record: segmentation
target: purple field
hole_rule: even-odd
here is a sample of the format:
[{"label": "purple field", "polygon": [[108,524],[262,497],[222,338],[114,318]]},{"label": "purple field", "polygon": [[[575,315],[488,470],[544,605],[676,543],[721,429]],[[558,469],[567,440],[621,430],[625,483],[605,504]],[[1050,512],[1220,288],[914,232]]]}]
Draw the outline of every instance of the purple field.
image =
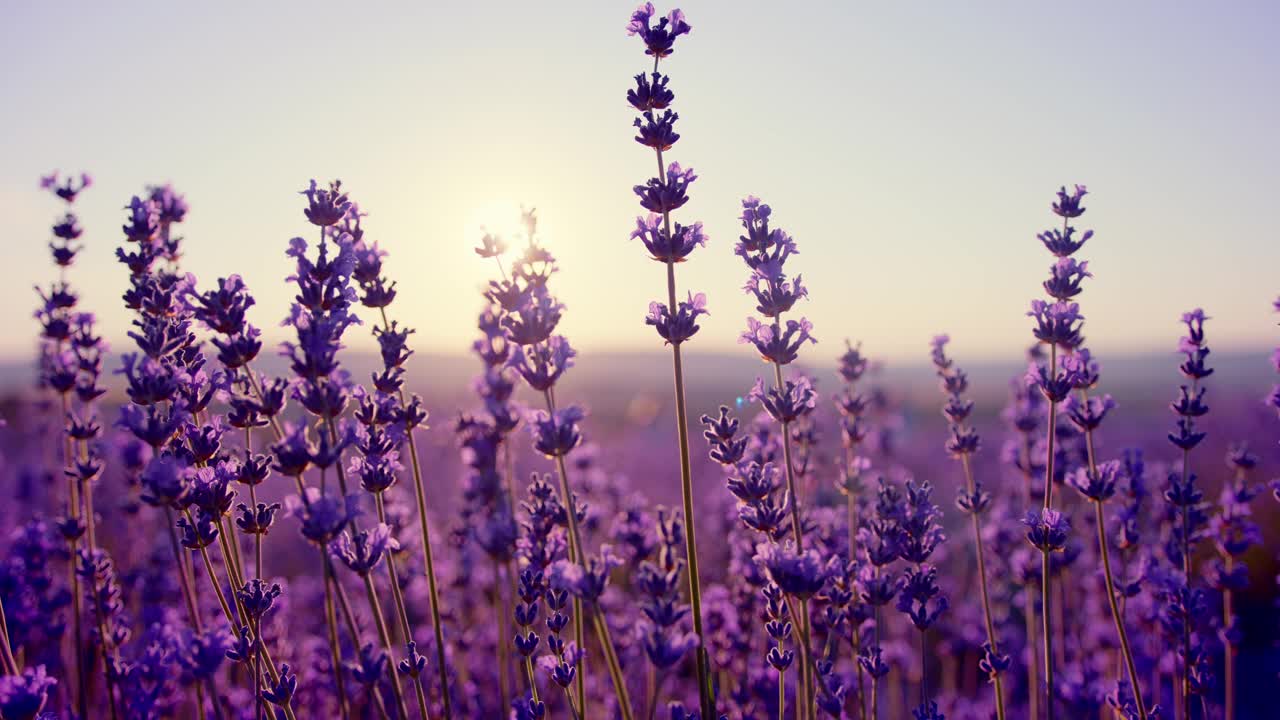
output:
[{"label": "purple field", "polygon": [[[575,272],[531,208],[510,219],[511,233],[469,236],[478,290],[429,312],[475,319],[472,345],[446,346],[406,300],[406,289],[432,281],[433,265],[399,260],[397,244],[375,242],[380,208],[361,204],[361,187],[304,178],[277,203],[291,208],[296,234],[257,251],[290,264],[269,292],[188,261],[187,217],[203,203],[168,184],[140,186],[105,227],[88,226],[80,197],[101,191],[88,174],[54,172],[29,184],[50,217],[49,261],[38,283],[33,322],[13,322],[10,333],[30,332],[35,353],[0,366],[0,719],[489,719],[1244,720],[1276,717],[1280,591],[1280,326],[1264,323],[1217,352],[1213,308],[1199,309],[1196,283],[1183,284],[1186,305],[1133,323],[1168,330],[1159,350],[1096,357],[1085,342],[1094,319],[1126,312],[1091,300],[1095,249],[1112,241],[1087,212],[1095,197],[1082,185],[1050,186],[1023,240],[1049,270],[1025,276],[1026,297],[1006,311],[1026,324],[1016,352],[970,361],[943,335],[919,337],[915,358],[901,361],[805,318],[809,307],[839,302],[806,285],[827,250],[790,236],[788,209],[743,196],[734,234],[708,249],[695,171],[680,163],[676,108],[685,109],[677,50],[697,41],[683,12],[637,8],[617,42],[640,74],[618,78],[635,123],[616,145],[636,160],[635,225],[618,229],[633,262],[666,277],[646,310],[617,321],[649,349],[607,349],[568,335],[560,290]],[[691,266],[731,267],[751,308],[736,344],[715,342],[703,328],[724,301],[689,286]],[[94,307],[82,285],[110,282],[114,307]],[[125,312],[130,329],[108,340],[102,319]],[[95,262],[108,243],[119,263]]]}]

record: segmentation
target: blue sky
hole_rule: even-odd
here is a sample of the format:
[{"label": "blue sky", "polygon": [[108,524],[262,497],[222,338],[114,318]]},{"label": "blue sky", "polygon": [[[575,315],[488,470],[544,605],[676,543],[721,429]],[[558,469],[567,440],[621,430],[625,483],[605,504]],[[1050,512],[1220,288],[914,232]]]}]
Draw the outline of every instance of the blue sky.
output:
[{"label": "blue sky", "polygon": [[[1173,347],[1182,310],[1205,306],[1218,347],[1264,348],[1280,337],[1269,308],[1279,290],[1275,195],[1280,185],[1280,96],[1274,89],[1280,62],[1273,35],[1280,13],[1269,3],[774,3],[684,2],[693,30],[667,64],[683,137],[670,156],[700,174],[681,221],[703,220],[712,241],[679,270],[680,288],[707,292],[711,314],[695,342],[700,349],[729,351],[752,306],[740,290],[746,272],[732,254],[740,197],[759,194],[801,245],[794,263],[812,293],[802,310],[814,323],[820,352],[834,356],[843,337],[861,338],[873,354],[922,360],[934,332],[949,331],[962,358],[1011,357],[1030,340],[1025,310],[1051,261],[1033,236],[1054,223],[1047,206],[1060,183],[1087,183],[1093,200],[1081,224],[1098,232],[1081,253],[1096,275],[1081,298],[1091,343],[1101,356]],[[288,305],[286,243],[293,235],[309,235],[297,193],[309,179],[340,177],[371,215],[366,225],[391,255],[386,269],[401,285],[396,315],[419,329],[417,345],[430,352],[464,351],[480,304],[476,289],[492,269],[472,254],[481,226],[511,226],[520,203],[538,206],[548,244],[563,262],[554,287],[569,307],[563,330],[584,349],[652,348],[659,340],[641,324],[649,300],[665,295],[664,271],[627,238],[637,211],[630,188],[652,172],[652,153],[633,142],[625,91],[648,58],[624,30],[631,3],[65,3],[12,6],[0,35],[0,205],[7,216],[6,260],[14,279],[0,286],[0,306],[12,331],[0,338],[0,355],[22,357],[31,351],[33,284],[54,277],[43,242],[58,203],[35,190],[39,175],[51,169],[92,171],[98,182],[78,203],[88,247],[70,277],[119,347],[129,319],[119,300],[126,273],[112,258],[128,197],[149,183],[171,181],[191,202],[184,266],[206,281],[238,271],[260,299],[252,319],[276,339]]]}]

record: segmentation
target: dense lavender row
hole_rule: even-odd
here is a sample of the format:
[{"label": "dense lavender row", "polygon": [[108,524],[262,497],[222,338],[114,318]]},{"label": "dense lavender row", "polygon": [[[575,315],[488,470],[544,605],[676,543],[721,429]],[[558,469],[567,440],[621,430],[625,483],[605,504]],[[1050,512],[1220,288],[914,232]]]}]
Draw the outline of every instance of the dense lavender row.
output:
[{"label": "dense lavender row", "polygon": [[[83,231],[71,209],[90,178],[52,175],[41,182],[66,206],[49,245],[59,278],[40,290],[39,387],[13,402],[4,435],[3,484],[19,511],[7,512],[0,580],[0,719],[40,718],[654,718],[1125,718],[1238,718],[1236,702],[1261,690],[1240,685],[1238,602],[1264,537],[1250,509],[1261,493],[1257,457],[1241,443],[1228,452],[1226,473],[1204,452],[1212,371],[1204,311],[1187,312],[1168,448],[1155,460],[1100,439],[1118,404],[1100,390],[1100,364],[1084,345],[1079,299],[1090,268],[1075,257],[1094,233],[1077,229],[1086,189],[1060,190],[1051,208],[1058,225],[1037,236],[1054,259],[1031,310],[1027,373],[1012,380],[999,459],[986,459],[969,378],[938,335],[930,347],[944,423],[923,465],[903,456],[896,438],[902,415],[859,344],[834,359],[840,387],[825,399],[799,362],[817,341],[796,306],[809,295],[795,267],[798,245],[757,197],[743,200],[737,255],[753,310],[739,341],[765,361],[765,376],[742,383],[748,403],[701,414],[705,449],[691,441],[682,350],[709,311],[703,293],[677,294],[676,266],[708,242],[701,223],[676,221],[697,175],[668,158],[677,141],[674,86],[662,69],[691,27],[678,10],[659,18],[648,3],[627,24],[652,61],[625,96],[638,113],[636,141],[656,154],[657,174],[633,188],[643,211],[632,235],[666,271],[666,294],[643,319],[672,351],[675,421],[667,438],[643,437],[644,452],[675,453],[680,476],[650,481],[678,488],[680,508],[657,507],[601,461],[583,402],[562,384],[577,355],[558,327],[566,309],[552,291],[559,266],[527,210],[519,239],[485,235],[475,253],[493,268],[479,305],[473,409],[427,429],[428,411],[405,374],[414,332],[393,319],[397,292],[378,244],[366,238],[365,214],[338,181],[302,190],[306,233],[286,243],[295,298],[284,314],[286,376],[264,374],[255,300],[239,275],[205,282],[181,267],[186,200],[169,186],[151,187],[127,203],[119,250],[133,345],[113,358],[75,292],[73,273]],[[349,332],[372,332],[381,367],[361,380],[342,367]],[[447,464],[420,443],[425,432],[450,432],[458,458]],[[108,368],[118,368],[125,396],[117,406],[106,393]],[[704,454],[721,470],[717,476],[697,474]],[[1274,445],[1274,428],[1259,427],[1259,441]],[[1280,384],[1265,403],[1280,410]],[[954,510],[939,498],[954,487]]]}]

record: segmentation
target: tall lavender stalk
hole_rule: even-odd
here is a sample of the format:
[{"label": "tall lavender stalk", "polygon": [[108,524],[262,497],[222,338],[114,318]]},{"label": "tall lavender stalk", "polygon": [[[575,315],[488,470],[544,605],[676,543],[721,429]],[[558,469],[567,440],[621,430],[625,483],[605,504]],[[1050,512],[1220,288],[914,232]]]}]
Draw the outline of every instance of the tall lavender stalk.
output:
[{"label": "tall lavender stalk", "polygon": [[1090,229],[1077,238],[1071,220],[1086,212],[1080,203],[1088,190],[1078,184],[1070,194],[1062,187],[1058,192],[1058,199],[1051,206],[1054,213],[1063,219],[1063,229],[1049,229],[1037,237],[1058,260],[1050,267],[1050,278],[1042,284],[1051,301],[1033,300],[1028,315],[1036,321],[1033,334],[1038,341],[1049,346],[1049,362],[1047,367],[1033,365],[1028,375],[1028,382],[1036,386],[1049,402],[1046,436],[1046,452],[1042,508],[1039,519],[1028,516],[1029,534],[1039,537],[1031,541],[1042,551],[1041,604],[1046,696],[1046,717],[1051,720],[1055,717],[1055,704],[1053,643],[1050,604],[1050,553],[1061,549],[1058,544],[1047,541],[1046,530],[1064,530],[1064,543],[1066,519],[1053,509],[1053,486],[1055,482],[1055,451],[1058,406],[1069,396],[1072,385],[1065,371],[1059,367],[1059,351],[1072,352],[1084,342],[1080,331],[1083,320],[1077,303],[1069,301],[1081,292],[1080,282],[1089,275],[1086,263],[1079,263],[1071,257],[1093,234]]},{"label": "tall lavender stalk", "polygon": [[[816,393],[809,379],[801,374],[796,380],[784,379],[782,366],[794,363],[804,342],[817,342],[810,333],[812,326],[806,319],[794,320],[782,318],[807,292],[799,275],[790,281],[783,269],[787,259],[797,252],[794,240],[783,230],[770,227],[771,208],[752,195],[743,200],[742,225],[745,232],[734,249],[751,271],[744,290],[756,300],[756,310],[764,316],[765,322],[750,316],[738,342],[753,345],[762,359],[773,366],[773,383],[770,387],[759,377],[749,395],[750,400],[760,403],[781,428],[788,504],[791,512],[791,527],[796,553],[804,553],[804,525],[793,457],[791,430],[793,422],[812,411],[816,404]],[[800,598],[796,620],[802,642],[800,649],[800,690],[806,714],[810,712],[814,694],[810,670],[808,598]]]},{"label": "tall lavender stalk", "polygon": [[[360,210],[354,204],[344,219],[343,231],[353,238],[356,263],[352,275],[360,287],[360,299],[363,306],[378,310],[380,323],[374,330],[384,368],[373,376],[372,410],[363,414],[372,421],[383,416],[387,421],[367,423],[375,427],[392,421],[408,443],[418,515],[419,537],[423,552],[436,652],[436,663],[445,720],[452,719],[452,705],[437,576],[426,507],[426,491],[415,437],[417,429],[425,423],[427,416],[418,395],[408,396],[404,389],[404,364],[412,353],[407,344],[408,336],[414,331],[389,320],[387,309],[396,297],[395,282],[389,282],[382,272],[382,259],[385,255],[376,244],[364,241]],[[399,453],[367,440],[363,443],[362,484],[374,494],[379,521],[386,524],[387,518],[382,493],[391,487],[381,479],[395,477],[394,470],[399,469]],[[388,554],[388,572],[403,636],[411,643],[413,635],[399,583],[393,554]],[[415,691],[421,713],[426,717],[426,702],[422,681],[415,675]],[[415,649],[407,647],[407,655],[414,655]]]},{"label": "tall lavender stalk", "polygon": [[1182,717],[1189,720],[1192,694],[1203,696],[1205,691],[1196,680],[1199,664],[1205,661],[1199,638],[1193,634],[1193,624],[1199,621],[1196,610],[1200,602],[1199,593],[1193,585],[1193,554],[1195,545],[1201,537],[1201,528],[1205,520],[1202,492],[1196,487],[1197,477],[1191,470],[1191,452],[1207,435],[1197,427],[1197,421],[1210,410],[1204,400],[1206,390],[1201,383],[1214,372],[1205,364],[1210,352],[1204,332],[1204,323],[1208,319],[1203,310],[1198,308],[1181,315],[1187,334],[1180,339],[1179,350],[1185,355],[1179,369],[1190,384],[1180,385],[1178,398],[1169,406],[1178,418],[1175,431],[1168,434],[1169,441],[1181,451],[1180,473],[1171,473],[1165,499],[1174,509],[1179,519],[1175,532],[1174,556],[1181,565],[1181,585],[1173,599],[1181,623],[1181,661],[1178,667]]},{"label": "tall lavender stalk", "polygon": [[[67,271],[80,248],[72,244],[83,232],[70,208],[80,193],[92,184],[92,179],[86,174],[61,180],[56,172],[41,179],[41,187],[50,191],[66,204],[69,211],[52,226],[54,239],[49,246],[55,263],[59,268],[59,279],[47,292],[38,290],[43,304],[36,314],[42,330],[42,383],[58,395],[61,424],[61,465],[67,484],[66,513],[59,526],[68,547],[68,573],[72,592],[74,634],[72,652],[76,669],[75,702],[82,716],[87,710],[89,681],[84,661],[83,596],[80,580],[81,543],[92,521],[85,516],[85,508],[92,512],[91,498],[86,506],[83,493],[89,486],[76,471],[77,461],[73,428],[76,419],[72,412],[72,395],[87,379],[90,392],[85,402],[96,399],[96,382],[101,360],[98,355],[97,368],[90,377],[81,377],[86,364],[80,358],[82,351],[73,340],[77,327],[87,320],[91,336],[92,316],[75,313],[79,298],[67,281]],[[115,705],[113,696],[110,704],[114,717]],[[83,349],[92,355],[95,351],[93,347]],[[17,662],[11,662],[12,667],[17,675]],[[93,555],[93,546],[89,544],[89,556]]]},{"label": "tall lavender stalk", "polygon": [[[608,624],[598,603],[614,559],[606,545],[596,557],[587,556],[579,525],[580,503],[572,491],[565,458],[582,443],[580,424],[586,413],[580,406],[559,404],[554,390],[563,373],[572,366],[575,353],[565,336],[554,334],[565,307],[548,291],[548,278],[559,269],[551,253],[538,244],[536,213],[531,209],[523,214],[527,246],[521,258],[513,265],[509,278],[497,259],[504,280],[491,283],[488,298],[506,313],[500,322],[515,346],[507,363],[534,390],[542,394],[546,409],[530,413],[526,420],[536,452],[555,462],[568,531],[569,559],[553,566],[552,589],[569,593],[574,599],[575,631],[579,648],[583,648],[584,623],[589,617],[601,648],[623,720],[632,720],[634,710]],[[577,669],[577,710],[587,716],[584,670]]]},{"label": "tall lavender stalk", "polygon": [[1117,479],[1122,469],[1120,461],[1098,462],[1095,435],[1107,414],[1117,405],[1110,395],[1090,397],[1088,392],[1099,383],[1099,367],[1087,349],[1079,348],[1074,354],[1064,359],[1073,387],[1078,393],[1077,397],[1069,398],[1064,407],[1073,425],[1084,434],[1086,443],[1086,465],[1068,475],[1067,482],[1093,504],[1099,551],[1109,605],[1134,702],[1130,706],[1124,698],[1119,699],[1124,712],[1137,715],[1142,720],[1146,720],[1148,715],[1128,634],[1117,596],[1115,579],[1112,569],[1104,504],[1115,495]]},{"label": "tall lavender stalk", "polygon": [[957,508],[971,519],[987,640],[981,665],[994,687],[998,720],[1004,720],[1005,712],[1002,673],[1009,668],[1012,659],[1000,653],[990,602],[983,535],[980,517],[990,508],[991,498],[973,474],[972,457],[980,447],[980,436],[967,422],[974,408],[974,403],[964,397],[968,387],[968,376],[944,353],[949,336],[941,335],[934,338],[932,360],[947,400],[942,411],[948,423],[950,435],[946,443],[946,449],[952,457],[960,461],[965,479],[965,486],[956,501]]},{"label": "tall lavender stalk", "polygon": [[[845,496],[847,533],[847,554],[850,590],[856,586],[858,565],[857,538],[859,530],[863,523],[859,508],[863,492],[862,475],[870,466],[870,460],[857,454],[871,429],[868,417],[872,400],[856,387],[870,367],[868,359],[862,354],[860,344],[856,346],[846,341],[846,350],[838,360],[837,370],[846,387],[834,400],[840,419],[840,428],[844,455],[837,489]],[[865,608],[865,603],[860,603],[849,610],[850,627],[858,684],[858,713],[862,720],[866,719],[867,705],[865,695],[865,670],[858,660],[862,654],[862,623],[856,621],[854,614]]]},{"label": "tall lavender stalk", "polygon": [[696,521],[691,470],[688,421],[681,345],[697,331],[696,317],[706,312],[704,295],[690,293],[687,301],[677,301],[675,264],[685,261],[695,247],[706,244],[700,221],[687,226],[672,221],[672,212],[687,203],[686,188],[696,177],[676,164],[666,165],[664,155],[681,138],[673,127],[679,116],[669,107],[675,96],[668,88],[669,78],[659,72],[659,62],[673,53],[676,38],[692,30],[679,8],[651,23],[656,9],[647,2],[634,12],[626,29],[630,35],[638,35],[645,44],[645,53],[653,58],[653,72],[635,76],[636,86],[626,94],[629,102],[642,116],[635,120],[637,142],[654,150],[659,174],[635,190],[649,216],[638,218],[632,237],[641,239],[652,259],[666,265],[667,303],[652,302],[647,320],[672,349],[675,402],[683,506],[688,587],[695,636],[699,639],[695,660],[702,718],[713,718],[716,712],[709,657],[705,648],[700,575],[696,543]]},{"label": "tall lavender stalk", "polygon": [[1218,555],[1206,573],[1211,585],[1222,596],[1222,623],[1224,691],[1224,718],[1234,718],[1236,710],[1236,658],[1241,638],[1234,601],[1235,594],[1249,588],[1248,568],[1243,561],[1243,555],[1263,541],[1259,525],[1253,520],[1251,504],[1261,488],[1250,481],[1260,459],[1241,443],[1229,448],[1225,462],[1232,471],[1232,477],[1226,482],[1220,494],[1217,513],[1210,520],[1208,529]]},{"label": "tall lavender stalk", "polygon": [[[131,336],[140,352],[122,357],[130,404],[122,410],[120,424],[153,451],[151,461],[142,473],[143,502],[163,510],[179,574],[186,592],[197,645],[203,648],[217,647],[230,635],[220,628],[202,630],[194,594],[194,574],[177,548],[175,528],[181,533],[180,545],[198,554],[231,631],[246,630],[248,616],[238,592],[231,592],[230,603],[219,578],[210,548],[215,542],[222,553],[221,565],[233,591],[245,587],[238,557],[238,545],[227,537],[225,520],[235,499],[230,483],[262,468],[251,463],[231,464],[219,455],[225,424],[209,407],[228,380],[205,370],[206,358],[190,326],[204,310],[195,295],[194,277],[177,272],[181,238],[172,235],[171,228],[185,217],[186,204],[168,188],[152,188],[146,200],[134,196],[127,208],[130,217],[123,229],[128,245],[117,250],[117,258],[130,270],[130,287],[124,296],[126,306],[138,313]],[[287,668],[277,668],[262,638],[252,639],[261,649],[237,653],[236,662],[246,662],[259,651],[281,713],[292,720],[291,693],[281,692],[291,684]],[[218,664],[202,664],[201,672],[214,696],[215,711],[220,712],[211,678]],[[203,715],[203,700],[197,695],[198,714]]]}]

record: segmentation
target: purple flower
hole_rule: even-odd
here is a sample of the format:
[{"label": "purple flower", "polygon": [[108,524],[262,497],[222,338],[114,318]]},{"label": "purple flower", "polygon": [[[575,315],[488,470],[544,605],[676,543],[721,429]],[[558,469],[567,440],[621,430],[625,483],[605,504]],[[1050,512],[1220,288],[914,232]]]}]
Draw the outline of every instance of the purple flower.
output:
[{"label": "purple flower", "polygon": [[1029,510],[1023,522],[1027,528],[1026,535],[1031,544],[1045,552],[1056,552],[1061,551],[1065,548],[1070,526],[1068,519],[1060,512],[1051,508],[1044,508],[1038,513]]},{"label": "purple flower", "polygon": [[1081,467],[1067,475],[1067,484],[1074,488],[1087,498],[1099,502],[1105,502],[1115,495],[1117,480],[1122,470],[1121,462],[1112,460],[1098,464],[1096,470],[1085,467]]},{"label": "purple flower", "polygon": [[1075,237],[1076,228],[1069,226],[1062,230],[1054,229],[1038,234],[1037,237],[1052,254],[1060,258],[1065,258],[1071,256],[1083,246],[1094,235],[1092,230],[1085,231],[1079,238]]},{"label": "purple flower", "polygon": [[653,259],[660,262],[683,262],[696,246],[705,246],[707,239],[703,232],[703,225],[700,221],[690,226],[674,223],[674,230],[669,232],[665,229],[663,216],[651,212],[648,216],[637,217],[636,228],[631,234],[631,239],[640,239]]},{"label": "purple flower", "polygon": [[653,326],[667,344],[679,345],[692,337],[700,328],[697,322],[697,316],[710,314],[705,308],[706,296],[702,292],[695,295],[690,291],[687,301],[681,301],[676,316],[672,317],[667,305],[656,301],[650,303],[646,324]]},{"label": "purple flower", "polygon": [[635,76],[636,88],[627,91],[627,99],[633,108],[641,112],[665,109],[674,99],[674,94],[667,88],[669,77],[654,71],[651,75],[641,74]]},{"label": "purple flower", "polygon": [[1074,396],[1067,398],[1063,408],[1068,414],[1072,423],[1082,432],[1091,432],[1097,430],[1109,412],[1118,406],[1110,394],[1103,395],[1091,397],[1083,402]]},{"label": "purple flower", "polygon": [[533,390],[544,392],[553,387],[563,373],[573,366],[576,353],[570,346],[567,338],[558,335],[550,337],[545,343],[532,346],[518,346],[514,348],[506,366],[513,368]]},{"label": "purple flower", "polygon": [[924,631],[930,628],[949,607],[948,599],[941,594],[941,590],[937,584],[937,569],[929,564],[907,568],[903,585],[897,600],[897,609],[907,615],[917,629]]},{"label": "purple flower", "polygon": [[1080,333],[1083,317],[1079,312],[1079,304],[1062,301],[1050,303],[1040,300],[1033,300],[1027,316],[1035,318],[1036,326],[1032,334],[1042,343],[1054,345],[1066,350],[1072,350],[1080,346],[1085,340]]},{"label": "purple flower", "polygon": [[322,495],[318,488],[306,488],[306,501],[302,500],[296,494],[286,498],[286,513],[301,520],[301,534],[312,543],[323,546],[327,545],[335,539],[358,514],[358,498],[354,495],[341,497],[334,494]]},{"label": "purple flower", "polygon": [[539,452],[549,457],[561,457],[567,454],[581,443],[582,438],[578,425],[587,415],[579,406],[572,405],[565,408],[558,409],[553,412],[541,411],[532,412],[528,418],[529,429],[534,438],[534,448]]},{"label": "purple flower", "polygon": [[828,569],[818,552],[812,548],[798,553],[790,541],[784,544],[770,543],[761,543],[758,547],[754,560],[765,569],[771,581],[786,593],[801,599],[808,599],[820,591],[825,584],[828,577]]},{"label": "purple flower", "polygon": [[340,222],[346,214],[351,205],[346,193],[341,191],[341,180],[336,180],[331,182],[328,189],[319,188],[316,181],[312,178],[309,188],[299,192],[308,198],[308,206],[304,211],[306,218],[314,225],[322,227],[333,226]]},{"label": "purple flower", "polygon": [[58,681],[49,676],[44,665],[25,668],[20,675],[0,675],[0,715],[7,719],[18,720],[34,720],[43,710],[49,692]]},{"label": "purple flower", "polygon": [[643,185],[634,186],[633,190],[640,200],[641,206],[654,213],[669,213],[683,206],[688,200],[688,186],[698,178],[692,168],[683,169],[678,162],[673,162],[667,168],[664,178],[651,178]]},{"label": "purple flower", "polygon": [[637,129],[636,142],[660,152],[668,151],[681,137],[673,128],[680,115],[669,109],[664,111],[659,115],[650,110],[643,111],[641,118],[635,118],[634,125]]},{"label": "purple flower", "polygon": [[760,403],[771,417],[779,423],[789,423],[810,412],[816,407],[816,394],[811,381],[807,376],[801,375],[795,380],[785,380],[783,388],[767,387],[762,378],[757,378],[756,382],[748,396],[749,400]]},{"label": "purple flower", "polygon": [[609,545],[601,546],[600,555],[589,557],[585,566],[567,561],[559,561],[551,566],[549,582],[552,588],[566,591],[588,603],[597,603],[603,594],[608,582],[610,571],[622,565],[622,560],[615,555]]},{"label": "purple flower", "polygon": [[129,211],[128,223],[121,228],[128,240],[150,249],[152,243],[156,238],[160,225],[158,208],[152,203],[134,196],[124,209]]},{"label": "purple flower", "polygon": [[274,705],[281,707],[288,705],[297,689],[297,676],[293,674],[288,663],[281,663],[279,670],[279,682],[272,682],[269,676],[265,678],[266,686],[262,691],[262,698]]},{"label": "purple flower", "polygon": [[659,18],[655,26],[651,22],[655,13],[654,4],[647,2],[634,11],[626,28],[628,35],[638,35],[647,47],[645,53],[658,59],[666,57],[673,53],[675,38],[690,33],[691,27],[686,21],[683,12],[678,9],[671,10],[667,16]]},{"label": "purple flower", "polygon": [[739,344],[752,344],[757,350],[765,361],[784,365],[789,364],[797,358],[799,350],[806,341],[813,343],[818,341],[810,335],[813,325],[805,319],[786,321],[784,330],[780,330],[778,325],[767,325],[752,317],[747,317],[748,328],[739,337]]},{"label": "purple flower", "polygon": [[498,257],[505,253],[507,249],[506,243],[498,236],[491,233],[485,232],[481,240],[481,246],[476,248],[475,251],[480,257],[485,259]]},{"label": "purple flower", "polygon": [[1060,301],[1068,301],[1082,292],[1081,283],[1084,278],[1093,276],[1087,270],[1088,262],[1078,262],[1072,258],[1063,257],[1050,267],[1050,276],[1042,285],[1048,295]]},{"label": "purple flower", "polygon": [[564,306],[548,293],[545,288],[538,286],[526,293],[517,307],[502,318],[502,325],[507,330],[510,341],[518,345],[535,345],[546,340],[552,335],[562,316]]},{"label": "purple flower", "polygon": [[75,200],[79,193],[91,186],[93,182],[92,177],[86,173],[81,173],[78,178],[68,174],[64,181],[56,170],[46,176],[42,176],[40,182],[40,188],[49,190],[69,204]]},{"label": "purple flower", "polygon": [[346,532],[341,533],[329,546],[330,553],[341,561],[354,572],[362,576],[368,575],[378,564],[386,554],[399,549],[400,545],[392,535],[392,528],[382,522],[370,528],[356,533],[353,536]]},{"label": "purple flower", "polygon": [[1057,193],[1057,201],[1052,203],[1051,208],[1056,215],[1067,219],[1079,217],[1086,211],[1081,205],[1083,198],[1087,193],[1086,186],[1077,184],[1072,192],[1068,193],[1064,185]]}]

